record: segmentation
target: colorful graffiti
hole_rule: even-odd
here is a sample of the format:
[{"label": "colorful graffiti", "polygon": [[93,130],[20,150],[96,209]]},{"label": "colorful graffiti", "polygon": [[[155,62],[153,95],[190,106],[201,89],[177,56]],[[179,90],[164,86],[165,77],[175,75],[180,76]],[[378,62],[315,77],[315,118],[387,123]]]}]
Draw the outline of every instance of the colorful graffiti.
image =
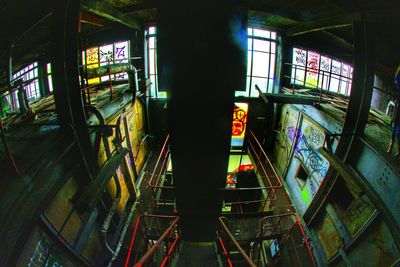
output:
[{"label": "colorful graffiti", "polygon": [[287,131],[288,135],[291,142],[294,142],[297,136],[297,141],[294,148],[296,153],[307,167],[311,173],[309,174],[318,173],[322,177],[324,177],[328,169],[328,165],[325,159],[321,156],[317,150],[317,148],[321,146],[321,142],[324,140],[324,136],[313,129],[315,128],[309,127],[307,129],[307,135],[299,129],[294,126],[288,126]]},{"label": "colorful graffiti", "polygon": [[243,164],[239,166],[240,167],[235,169],[232,171],[236,173],[228,175],[226,184],[229,185],[233,185],[237,184],[237,172],[242,171],[247,171],[255,169],[251,163],[249,164]]},{"label": "colorful graffiti", "polygon": [[247,119],[248,105],[247,103],[235,103],[235,106],[233,114],[232,133],[231,146],[238,147],[243,146],[246,130]]}]

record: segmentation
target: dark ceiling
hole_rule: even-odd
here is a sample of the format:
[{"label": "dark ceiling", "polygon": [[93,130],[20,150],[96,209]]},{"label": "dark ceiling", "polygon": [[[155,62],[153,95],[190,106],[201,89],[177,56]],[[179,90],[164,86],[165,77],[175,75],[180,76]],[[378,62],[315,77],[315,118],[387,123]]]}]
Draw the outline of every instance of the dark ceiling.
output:
[{"label": "dark ceiling", "polygon": [[[249,23],[272,28],[278,31],[285,39],[286,43],[314,49],[350,62],[352,61],[353,47],[352,22],[356,20],[365,20],[370,23],[375,34],[375,43],[377,59],[377,71],[390,73],[400,62],[400,37],[398,25],[400,25],[400,0],[394,0],[310,0],[306,1],[292,0],[266,1],[266,0],[241,1],[241,5],[248,9]],[[0,25],[0,70],[3,74],[8,60],[9,47],[13,44],[12,54],[15,65],[27,64],[36,58],[48,54],[52,18],[51,13],[55,1],[47,0],[36,0],[30,1],[18,0],[0,1]],[[125,28],[138,29],[147,23],[155,22],[158,1],[112,0],[82,0],[82,35],[113,27],[118,24]]]}]

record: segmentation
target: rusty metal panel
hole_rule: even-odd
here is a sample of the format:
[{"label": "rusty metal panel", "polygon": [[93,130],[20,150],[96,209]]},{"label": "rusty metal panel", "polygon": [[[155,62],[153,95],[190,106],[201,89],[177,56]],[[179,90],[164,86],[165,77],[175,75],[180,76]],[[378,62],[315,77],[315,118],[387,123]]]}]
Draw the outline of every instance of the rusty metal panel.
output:
[{"label": "rusty metal panel", "polygon": [[338,231],[335,226],[332,220],[329,216],[325,211],[318,220],[313,230],[318,238],[320,242],[322,248],[327,260],[331,259],[335,255],[338,253],[339,249],[343,246],[343,242]]},{"label": "rusty metal panel", "polygon": [[387,210],[393,218],[397,226],[397,228],[400,227],[400,211],[399,207],[400,199],[400,194],[398,189],[400,188],[400,177],[398,171],[393,168],[384,158],[380,156],[378,152],[368,145],[364,143],[361,143],[357,150],[358,154],[353,155],[353,160],[355,161],[354,166],[358,172],[362,175],[377,194],[387,209]]},{"label": "rusty metal panel", "polygon": [[325,112],[324,111],[313,106],[307,105],[293,105],[293,106],[307,116],[322,128],[326,130],[327,132],[332,133],[342,133],[342,123],[338,122],[338,121],[331,117]]},{"label": "rusty metal panel", "polygon": [[372,227],[367,234],[363,236],[359,245],[352,250],[347,253],[353,266],[364,266],[368,267],[379,266],[391,266],[399,259],[400,255],[399,250],[396,245],[390,231],[384,222],[380,222]]}]

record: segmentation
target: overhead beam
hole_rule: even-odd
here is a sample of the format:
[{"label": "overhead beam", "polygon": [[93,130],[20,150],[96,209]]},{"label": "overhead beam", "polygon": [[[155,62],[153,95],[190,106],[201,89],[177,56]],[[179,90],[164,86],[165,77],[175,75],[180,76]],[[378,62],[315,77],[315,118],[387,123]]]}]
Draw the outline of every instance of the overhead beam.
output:
[{"label": "overhead beam", "polygon": [[81,23],[84,23],[100,27],[102,27],[106,24],[105,23],[104,19],[97,16],[91,13],[85,12],[86,11],[81,11],[80,17],[81,21]]},{"label": "overhead beam", "polygon": [[289,36],[293,36],[305,34],[318,31],[323,31],[331,29],[339,28],[348,27],[352,26],[352,21],[360,19],[360,14],[354,14],[352,15],[344,16],[342,15],[313,21],[305,22],[300,22],[295,26],[287,30],[286,33]]},{"label": "overhead beam", "polygon": [[87,0],[81,1],[81,6],[83,10],[90,12],[111,21],[122,24],[132,29],[137,30],[141,28],[139,23],[134,19],[128,15],[123,13],[117,9],[109,3],[105,1]]},{"label": "overhead beam", "polygon": [[275,103],[294,104],[313,105],[317,103],[326,103],[329,102],[325,99],[320,99],[319,97],[315,96],[296,95],[288,94],[280,94],[266,93],[262,93],[262,96],[265,96],[268,101],[268,102]]}]

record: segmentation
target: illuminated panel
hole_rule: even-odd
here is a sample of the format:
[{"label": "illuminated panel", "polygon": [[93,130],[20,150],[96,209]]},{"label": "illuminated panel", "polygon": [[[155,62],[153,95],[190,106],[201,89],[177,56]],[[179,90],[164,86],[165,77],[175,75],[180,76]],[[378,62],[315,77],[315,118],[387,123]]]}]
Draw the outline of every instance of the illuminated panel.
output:
[{"label": "illuminated panel", "polygon": [[[113,44],[108,44],[110,45],[106,45],[99,47],[99,60],[100,66],[109,65],[107,64],[112,64],[114,61]],[[100,78],[102,82],[105,81],[109,80],[109,75],[107,75],[100,77]],[[113,77],[114,75],[110,76]]]},{"label": "illuminated panel", "polygon": [[240,171],[244,171],[253,170],[253,166],[249,157],[247,154],[241,155],[232,155],[232,153],[229,157],[228,169],[227,182],[226,180],[227,187],[231,188],[235,188],[237,181],[237,175],[233,173],[236,173]]},{"label": "illuminated panel", "polygon": [[329,86],[330,73],[331,69],[331,59],[327,57],[323,56],[321,56],[320,66],[319,83],[318,87],[324,89],[324,90],[328,90]]},{"label": "illuminated panel", "polygon": [[[94,47],[86,50],[86,59],[87,69],[96,68],[99,66],[99,49],[98,47]],[[92,84],[100,82],[100,78],[91,78],[93,79],[89,79],[88,82],[89,85]]]},{"label": "illuminated panel", "polygon": [[306,81],[306,85],[310,87],[317,87],[318,83],[318,76],[319,66],[320,56],[318,53],[312,52],[308,52],[307,66]]},{"label": "illuminated panel", "polygon": [[246,103],[235,103],[234,111],[233,116],[232,130],[231,147],[241,147],[243,146],[246,130],[247,119],[248,111],[248,104]]},{"label": "illuminated panel", "polygon": [[46,67],[47,75],[49,90],[51,93],[53,90],[53,86],[52,77],[51,72],[52,74],[51,67],[51,63],[47,63]]},{"label": "illuminated panel", "polygon": [[[115,43],[114,48],[114,57],[115,63],[127,63],[128,61],[128,54],[129,56],[128,49],[128,42],[126,41],[123,42]],[[116,80],[120,80],[127,79],[127,74],[126,72],[122,72],[117,74],[116,75]]]},{"label": "illuminated panel", "polygon": [[294,65],[292,69],[292,83],[300,85],[304,85],[305,77],[305,72],[306,60],[307,56],[306,55],[306,51],[301,49],[295,48],[294,47],[293,54],[293,65]]},{"label": "illuminated panel", "polygon": [[297,48],[293,48],[291,83],[294,84],[311,88],[319,88],[343,95],[349,95],[351,91],[353,72],[352,66],[343,62],[335,60],[325,56],[323,56],[318,53]]}]

